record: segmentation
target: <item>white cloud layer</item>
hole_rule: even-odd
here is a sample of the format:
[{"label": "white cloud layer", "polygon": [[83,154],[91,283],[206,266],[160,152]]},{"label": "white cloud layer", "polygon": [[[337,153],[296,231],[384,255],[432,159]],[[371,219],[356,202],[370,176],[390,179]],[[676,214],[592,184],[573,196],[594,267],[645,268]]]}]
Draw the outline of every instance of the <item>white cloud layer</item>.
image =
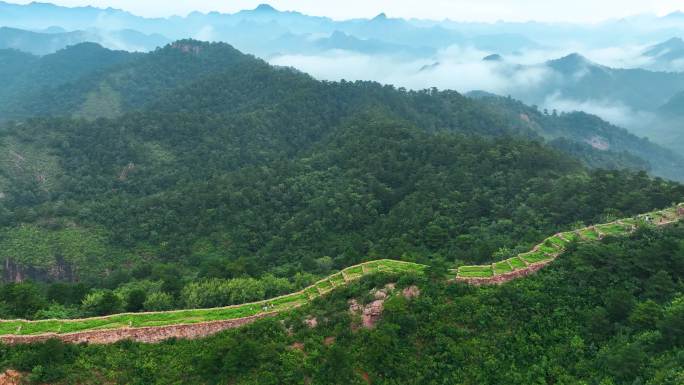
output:
[{"label": "white cloud layer", "polygon": [[270,62],[275,65],[294,67],[322,80],[371,80],[411,89],[421,89],[435,87],[442,89],[452,89],[462,92],[481,90],[499,94],[507,94],[513,91],[529,91],[553,75],[546,66],[531,66],[512,69],[510,63],[488,62],[481,60],[489,53],[470,48],[454,46],[441,52],[433,59],[405,60],[389,56],[374,56],[336,50],[319,55],[285,55],[272,58]]},{"label": "white cloud layer", "polygon": [[[537,102],[541,108],[566,112],[582,111],[596,115],[616,125],[633,129],[643,127],[655,118],[651,113],[633,110],[620,101],[599,99],[583,101],[573,100],[559,96],[555,86],[566,80],[544,63],[549,60],[558,58],[573,52],[578,51],[596,63],[621,68],[633,68],[651,64],[642,57],[643,46],[597,49],[574,47],[562,50],[539,50],[523,52],[506,58],[501,62],[491,62],[481,60],[490,53],[466,47],[452,46],[430,59],[407,60],[389,56],[374,56],[342,51],[331,51],[318,55],[284,55],[271,58],[270,63],[277,65],[294,67],[322,80],[371,80],[411,89],[422,89],[434,87],[441,89],[452,89],[464,93],[475,90],[481,90],[500,95],[511,95],[531,103]],[[576,80],[581,79],[582,71],[576,73]]]}]

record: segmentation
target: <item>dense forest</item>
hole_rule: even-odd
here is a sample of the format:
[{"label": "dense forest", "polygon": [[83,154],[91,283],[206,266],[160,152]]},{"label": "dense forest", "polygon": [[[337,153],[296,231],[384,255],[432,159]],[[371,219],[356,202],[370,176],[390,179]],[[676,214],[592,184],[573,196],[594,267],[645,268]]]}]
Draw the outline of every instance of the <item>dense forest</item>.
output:
[{"label": "dense forest", "polygon": [[[191,383],[204,384],[444,384],[612,384],[679,385],[684,379],[684,301],[681,277],[684,273],[684,228],[680,226],[663,230],[642,229],[630,238],[609,238],[600,243],[577,244],[551,267],[533,276],[501,287],[477,288],[443,281],[438,270],[427,276],[375,276],[280,318],[266,320],[199,341],[171,340],[161,344],[118,343],[113,345],[64,345],[56,340],[31,346],[1,347],[1,365],[29,372],[28,379],[36,382],[93,384],[108,383],[147,384]],[[349,311],[350,298],[363,303],[372,300],[369,290],[395,281],[400,289],[415,284],[420,290],[419,297],[390,296],[385,302],[383,315],[373,329],[357,328],[358,318]],[[313,328],[303,321],[313,316],[319,321]]]},{"label": "dense forest", "polygon": [[571,141],[573,148],[558,146],[560,150],[582,159],[589,167],[609,169],[627,168],[648,171],[656,175],[676,180],[684,180],[684,157],[593,116],[580,113],[560,114],[539,111],[509,98],[486,97],[466,98],[453,91],[408,91],[371,82],[319,82],[307,75],[289,68],[276,68],[251,56],[243,54],[226,44],[210,44],[184,39],[148,54],[138,54],[107,50],[93,43],[82,43],[43,57],[38,57],[12,50],[0,50],[0,74],[8,74],[0,91],[0,121],[41,116],[69,116],[93,119],[100,117],[117,117],[128,112],[153,110],[197,112],[208,111],[232,114],[238,111],[282,104],[281,109],[297,103],[300,110],[307,103],[307,113],[298,119],[314,119],[311,124],[329,124],[371,107],[388,111],[395,117],[406,119],[426,130],[448,130],[476,134],[499,135],[509,133],[548,140],[563,139]]},{"label": "dense forest", "polygon": [[[652,174],[682,179],[684,160],[591,115],[547,113],[506,98],[467,97],[453,91],[411,91],[369,82],[322,82],[289,68],[273,67],[226,45],[184,40],[144,55],[110,51],[88,43],[39,58],[13,51],[0,51],[0,73],[13,74],[0,98],[9,101],[0,108],[0,318],[49,319],[104,315],[113,313],[221,306],[263,299],[297,290],[340,268],[382,257],[433,265],[428,276],[375,276],[287,315],[197,342],[171,341],[158,345],[69,346],[53,341],[32,346],[0,347],[1,365],[27,372],[35,383],[364,383],[563,384],[676,384],[682,381],[682,227],[659,231],[643,229],[629,239],[611,238],[600,244],[578,244],[548,272],[502,287],[477,289],[443,281],[444,268],[507,259],[557,232],[662,208],[684,200],[684,185]],[[421,287],[418,298],[390,297],[377,329],[352,331],[347,299],[369,300],[369,290],[391,281]],[[317,328],[304,327],[301,320],[313,313],[321,320]],[[39,72],[45,76],[31,88],[21,85]],[[290,346],[303,341],[304,350]]]},{"label": "dense forest", "polygon": [[[193,306],[187,295],[197,282],[209,282],[220,292],[241,292],[239,299],[228,293],[219,300],[198,301],[221,305],[262,298],[305,286],[317,277],[365,260],[388,257],[427,263],[442,261],[454,265],[501,259],[525,250],[554,232],[643,212],[683,200],[684,186],[648,176],[645,171],[587,169],[586,158],[571,156],[545,144],[543,138],[494,106],[447,91],[409,92],[366,82],[324,83],[288,69],[275,68],[224,45],[183,41],[115,70],[117,83],[126,97],[121,107],[152,100],[143,110],[126,112],[115,118],[89,120],[71,117],[45,117],[5,123],[0,131],[0,192],[0,255],[6,287],[0,291],[2,317],[47,318],[65,314],[73,316]],[[176,80],[192,68],[215,68],[199,80]],[[559,122],[567,118],[541,115],[536,118]],[[169,68],[155,78],[150,68]],[[170,83],[188,83],[171,91]]]}]

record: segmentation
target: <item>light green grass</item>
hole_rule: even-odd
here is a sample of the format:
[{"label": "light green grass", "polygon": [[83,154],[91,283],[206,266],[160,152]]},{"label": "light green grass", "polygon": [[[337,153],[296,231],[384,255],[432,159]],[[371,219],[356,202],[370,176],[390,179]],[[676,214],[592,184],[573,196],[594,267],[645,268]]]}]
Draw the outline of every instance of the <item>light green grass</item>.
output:
[{"label": "light green grass", "polygon": [[544,253],[549,254],[555,254],[559,252],[559,249],[555,248],[551,246],[545,245],[547,244],[543,244],[538,246],[538,250]]},{"label": "light green grass", "polygon": [[329,280],[333,286],[338,287],[336,286],[341,286],[345,284],[345,281],[343,275],[340,273],[339,273],[332,275],[329,279]]},{"label": "light green grass", "polygon": [[613,224],[609,224],[596,226],[597,229],[602,233],[613,236],[619,236],[624,235],[630,232],[628,225],[623,225],[616,223]]},{"label": "light green grass", "polygon": [[550,238],[549,237],[548,242],[553,245],[554,245],[558,248],[565,248],[568,242],[564,240],[558,236],[555,236]]},{"label": "light green grass", "polygon": [[463,277],[484,278],[493,277],[494,273],[491,266],[461,266],[458,271],[458,276]]},{"label": "light green grass", "polygon": [[552,258],[548,256],[544,253],[540,251],[535,251],[537,252],[532,252],[524,254],[519,255],[519,257],[526,261],[528,263],[532,264],[544,261],[551,259]]},{"label": "light green grass", "polygon": [[599,234],[594,230],[590,228],[586,228],[579,231],[579,232],[582,238],[587,240],[594,241],[599,239]]},{"label": "light green grass", "polygon": [[566,232],[562,233],[562,236],[570,242],[571,242],[575,241],[579,239],[579,237],[577,234],[577,233],[570,231],[572,232]]},{"label": "light green grass", "polygon": [[522,269],[523,269],[527,266],[523,260],[518,257],[514,257],[508,260],[508,261],[513,268],[517,270]]},{"label": "light green grass", "polygon": [[502,261],[494,264],[494,274],[498,275],[508,273],[513,271],[513,270],[507,261]]},{"label": "light green grass", "polygon": [[320,291],[325,292],[332,290],[333,287],[329,280],[326,279],[326,280],[320,282],[316,284],[317,287]]}]

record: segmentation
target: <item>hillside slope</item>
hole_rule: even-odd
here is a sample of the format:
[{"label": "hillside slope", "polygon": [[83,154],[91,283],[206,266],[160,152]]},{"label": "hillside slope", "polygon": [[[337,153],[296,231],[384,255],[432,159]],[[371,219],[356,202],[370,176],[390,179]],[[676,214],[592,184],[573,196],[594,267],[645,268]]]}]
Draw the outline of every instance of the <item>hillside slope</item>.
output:
[{"label": "hillside slope", "polygon": [[[428,266],[405,262],[389,260],[377,260],[346,268],[297,292],[259,302],[236,305],[223,308],[186,310],[151,313],[131,313],[84,319],[30,321],[26,320],[4,320],[0,325],[0,340],[6,343],[26,343],[40,341],[57,336],[68,342],[113,343],[131,336],[124,334],[108,336],[101,332],[126,328],[151,328],[133,339],[146,342],[158,341],[154,335],[159,334],[161,339],[172,337],[185,338],[185,335],[178,335],[157,333],[156,327],[173,325],[204,324],[219,321],[246,319],[253,322],[257,317],[273,315],[297,308],[336,289],[369,275],[380,273],[391,274],[423,274]],[[456,270],[455,281],[476,284],[499,284],[532,274],[550,263],[578,241],[595,241],[609,236],[613,237],[629,235],[640,226],[664,226],[679,222],[684,218],[684,203],[669,209],[645,213],[633,218],[626,218],[606,224],[599,224],[569,232],[559,233],[545,240],[530,251],[504,261],[497,261],[487,266],[461,266]],[[244,323],[226,324],[224,328],[231,328]],[[213,333],[221,331],[220,327],[211,329]],[[203,333],[197,336],[207,337]]]},{"label": "hillside slope", "polygon": [[[113,68],[94,73],[81,85],[108,84],[108,95],[117,95],[121,111],[116,111],[94,93],[91,111],[116,112],[111,119],[42,118],[6,123],[0,130],[0,257],[5,290],[0,289],[4,318],[52,318],[55,313],[74,317],[111,314],[126,310],[166,310],[187,307],[212,307],[259,300],[300,289],[332,271],[370,259],[393,258],[426,264],[438,263],[477,264],[490,260],[491,254],[514,255],[523,252],[547,233],[634,214],[683,200],[684,186],[650,177],[644,172],[594,170],[543,143],[536,128],[519,118],[512,120],[502,110],[452,92],[410,92],[368,82],[323,83],[290,69],[273,67],[224,45],[183,41]],[[77,91],[57,100],[78,102]]]},{"label": "hillside slope", "polygon": [[681,156],[672,150],[668,150],[644,138],[638,137],[625,129],[611,124],[595,116],[580,112],[562,113],[558,114],[540,111],[513,99],[484,94],[472,93],[470,95],[484,103],[493,106],[507,116],[510,121],[517,121],[547,139],[552,146],[578,158],[591,167],[609,169],[617,169],[624,168],[650,171],[658,175],[667,176],[679,180]]},{"label": "hillside slope", "polygon": [[[25,80],[5,91],[7,102],[0,106],[0,119],[64,115],[89,118],[116,117],[127,112],[145,110],[172,112],[234,113],[241,109],[288,102],[287,87],[295,87],[299,93],[298,97],[308,97],[313,101],[309,107],[325,115],[329,126],[353,114],[373,107],[432,131],[447,130],[472,134],[538,136],[542,138],[570,140],[569,144],[557,148],[583,160],[591,167],[647,170],[656,175],[684,181],[684,158],[592,116],[577,114],[570,116],[542,116],[539,112],[522,105],[511,107],[503,104],[466,100],[456,92],[444,91],[407,92],[369,82],[344,83],[321,83],[293,70],[276,69],[257,59],[242,54],[225,44],[209,44],[183,40],[146,55],[128,56],[124,65],[100,53],[97,62],[110,68],[100,72],[84,71],[78,79],[62,75],[69,70],[43,64],[40,68],[52,68],[51,79],[64,79],[56,84],[31,91]],[[44,78],[43,72],[28,67],[23,78]],[[585,144],[606,140],[611,149],[589,148]],[[69,56],[71,52],[65,51],[60,56]],[[511,115],[511,109],[522,111]],[[533,122],[525,121],[523,117],[532,118]],[[53,54],[38,62],[46,62]]]},{"label": "hillside slope", "polygon": [[[681,284],[675,279],[684,273],[682,264],[684,228],[675,225],[658,231],[643,229],[630,237],[610,237],[601,242],[584,242],[571,249],[552,266],[531,277],[500,286],[476,288],[418,276],[375,275],[333,291],[325,297],[275,318],[267,318],[199,340],[172,340],[155,345],[128,341],[110,345],[86,344],[62,344],[58,339],[32,345],[4,346],[0,368],[18,370],[25,381],[37,383],[97,385],[105,382],[159,384],[179,383],[298,384],[305,382],[332,384],[364,384],[459,383],[527,385],[531,383],[611,383],[625,385],[638,381],[648,385],[678,385],[681,381],[681,361],[679,355],[684,338],[680,325],[684,307]],[[391,286],[396,289],[384,300],[371,329],[365,328],[354,308],[372,306]],[[410,298],[401,294],[410,289]]]}]

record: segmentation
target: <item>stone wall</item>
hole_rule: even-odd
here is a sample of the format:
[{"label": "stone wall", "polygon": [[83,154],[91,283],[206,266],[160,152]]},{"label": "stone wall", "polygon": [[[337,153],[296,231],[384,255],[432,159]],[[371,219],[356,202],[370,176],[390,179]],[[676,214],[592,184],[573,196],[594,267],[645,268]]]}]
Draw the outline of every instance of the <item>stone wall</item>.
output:
[{"label": "stone wall", "polygon": [[38,335],[6,335],[0,336],[0,342],[11,345],[40,342],[55,338],[67,343],[109,344],[128,339],[140,342],[150,343],[159,342],[170,338],[189,339],[203,338],[225,330],[239,327],[267,317],[275,316],[277,312],[273,312],[237,319],[207,322],[192,324],[173,325],[152,327],[124,328],[104,330],[93,330],[63,334],[50,333]]},{"label": "stone wall", "polygon": [[507,273],[502,274],[491,277],[482,278],[476,277],[458,277],[454,280],[461,282],[477,286],[488,285],[500,285],[522,277],[528,276],[537,272],[552,262],[554,260],[549,260],[527,266],[526,268]]}]

